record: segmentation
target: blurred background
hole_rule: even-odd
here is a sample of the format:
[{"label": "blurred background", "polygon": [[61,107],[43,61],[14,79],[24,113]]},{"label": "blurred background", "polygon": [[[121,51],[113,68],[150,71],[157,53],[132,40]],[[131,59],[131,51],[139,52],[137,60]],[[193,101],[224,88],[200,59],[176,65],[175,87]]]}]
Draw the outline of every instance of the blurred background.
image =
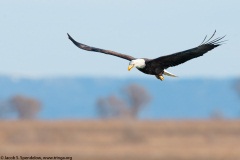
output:
[{"label": "blurred background", "polygon": [[[25,1],[10,0],[0,2],[0,22],[1,26],[0,53],[0,155],[3,160],[13,156],[26,158],[31,156],[42,157],[54,157],[58,159],[149,159],[180,160],[185,159],[204,160],[214,159],[219,160],[240,159],[240,63],[239,34],[240,23],[238,19],[240,2],[236,0],[224,1],[192,1],[188,0],[178,1],[161,1],[131,0],[113,1],[107,0],[99,1],[95,0],[83,1],[50,1],[43,0]],[[146,75],[136,70],[127,71],[128,61],[119,58],[98,53],[84,51],[79,49],[68,40],[67,33],[80,42],[100,48],[108,49],[138,57],[154,58],[199,46],[206,35],[210,35],[217,29],[216,37],[226,35],[227,42],[203,56],[168,70],[180,77],[174,78],[166,77],[162,83],[153,76]]]}]

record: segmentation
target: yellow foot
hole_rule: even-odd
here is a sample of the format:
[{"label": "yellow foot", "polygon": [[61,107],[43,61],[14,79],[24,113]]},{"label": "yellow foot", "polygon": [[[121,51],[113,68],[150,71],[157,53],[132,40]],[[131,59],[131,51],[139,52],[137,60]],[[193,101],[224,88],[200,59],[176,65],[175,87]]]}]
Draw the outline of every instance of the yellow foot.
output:
[{"label": "yellow foot", "polygon": [[159,78],[162,82],[164,79],[165,78],[161,75],[155,75],[158,80]]},{"label": "yellow foot", "polygon": [[164,78],[161,74],[161,76],[159,76],[159,78],[162,82],[164,79]]}]

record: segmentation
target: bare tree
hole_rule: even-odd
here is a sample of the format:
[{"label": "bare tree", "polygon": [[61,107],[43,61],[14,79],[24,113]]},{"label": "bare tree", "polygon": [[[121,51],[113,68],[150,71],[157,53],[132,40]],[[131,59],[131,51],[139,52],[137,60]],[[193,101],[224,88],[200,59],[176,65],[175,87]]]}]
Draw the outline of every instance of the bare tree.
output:
[{"label": "bare tree", "polygon": [[235,88],[239,95],[240,95],[240,79],[236,81],[238,82],[235,83]]},{"label": "bare tree", "polygon": [[117,97],[113,95],[109,95],[111,96],[104,98],[100,98],[97,100],[98,112],[102,119],[103,118],[121,118],[121,117],[129,115],[128,112],[125,102]]},{"label": "bare tree", "polygon": [[[240,97],[240,77],[234,84],[234,88],[237,92]],[[240,117],[240,116],[239,115],[239,117]]]},{"label": "bare tree", "polygon": [[123,87],[123,92],[124,98],[119,98],[113,95],[111,95],[105,98],[99,98],[97,101],[98,112],[101,117],[104,118],[124,118],[128,117],[129,118],[137,118],[139,112],[141,111],[143,107],[145,107],[150,100],[150,96],[146,89],[141,86],[134,84],[131,85],[124,88]]},{"label": "bare tree", "polygon": [[17,114],[19,119],[34,119],[39,111],[40,111],[41,107],[41,103],[37,100],[33,98],[28,97],[21,95],[17,95],[13,97],[9,100],[9,105]]},{"label": "bare tree", "polygon": [[132,117],[137,117],[139,112],[141,111],[143,107],[145,107],[150,100],[150,96],[146,89],[141,86],[134,84],[133,84],[129,86],[125,88],[124,88],[123,92],[125,93],[127,101],[128,101],[128,105],[131,116]]},{"label": "bare tree", "polygon": [[11,113],[13,113],[13,111],[11,107],[9,107],[8,103],[5,101],[0,101],[0,119],[5,119],[11,116]]},{"label": "bare tree", "polygon": [[225,119],[224,115],[222,111],[219,109],[217,108],[213,110],[210,114],[210,119],[215,120],[221,120]]}]

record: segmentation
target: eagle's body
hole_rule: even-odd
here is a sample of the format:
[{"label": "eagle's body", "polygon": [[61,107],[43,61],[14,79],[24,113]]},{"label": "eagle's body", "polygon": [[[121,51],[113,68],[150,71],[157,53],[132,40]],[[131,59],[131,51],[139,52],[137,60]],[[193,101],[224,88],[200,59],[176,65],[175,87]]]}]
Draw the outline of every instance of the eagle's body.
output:
[{"label": "eagle's body", "polygon": [[112,51],[88,46],[83,44],[76,41],[68,34],[69,39],[78,47],[84,50],[98,52],[115,56],[125,59],[130,61],[128,69],[129,71],[134,67],[135,67],[140,71],[146,74],[155,75],[158,79],[162,80],[164,79],[163,75],[167,75],[169,76],[176,77],[176,76],[166,71],[167,68],[170,67],[176,66],[185,62],[191,59],[199,57],[218,46],[225,41],[221,41],[225,36],[211,40],[215,34],[217,32],[215,31],[213,35],[206,41],[205,42],[207,35],[205,38],[202,43],[198,46],[194,48],[185,51],[179,52],[173,54],[160,57],[155,59],[139,58],[135,58],[131,56],[124,54],[119,53]]},{"label": "eagle's body", "polygon": [[145,66],[141,68],[140,67],[136,67],[138,70],[146,74],[153,75],[157,75],[162,72],[163,72],[164,68],[160,68],[156,66],[152,66],[150,62],[149,64],[150,60],[151,59],[144,58],[140,58],[144,60],[145,64]]}]

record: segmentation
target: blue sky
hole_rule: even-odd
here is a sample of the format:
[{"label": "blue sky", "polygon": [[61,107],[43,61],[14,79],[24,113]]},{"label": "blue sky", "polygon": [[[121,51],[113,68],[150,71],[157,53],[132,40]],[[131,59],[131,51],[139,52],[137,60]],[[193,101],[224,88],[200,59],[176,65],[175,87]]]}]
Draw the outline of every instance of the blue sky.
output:
[{"label": "blue sky", "polygon": [[240,11],[240,1],[234,0],[224,1],[210,0],[203,0],[195,1],[189,0],[173,1],[153,0],[101,0],[83,0],[60,0],[56,1],[50,0],[10,0],[6,1],[0,1],[0,32],[1,36],[0,41],[0,75],[9,75],[15,77],[23,77],[36,78],[66,76],[130,77],[137,76],[144,78],[148,77],[135,69],[130,72],[127,71],[128,61],[111,56],[83,51],[75,47],[67,38],[67,32],[77,40],[83,43],[93,46],[129,54],[135,57],[141,57],[154,58],[195,47],[201,42],[206,34],[211,35],[217,29],[217,36],[227,35],[228,42],[224,45],[210,52],[204,56],[168,70],[181,77],[187,78],[196,77],[212,77],[216,78],[233,77],[238,77],[240,74],[240,49],[239,45],[240,33],[240,23],[239,19]]}]

